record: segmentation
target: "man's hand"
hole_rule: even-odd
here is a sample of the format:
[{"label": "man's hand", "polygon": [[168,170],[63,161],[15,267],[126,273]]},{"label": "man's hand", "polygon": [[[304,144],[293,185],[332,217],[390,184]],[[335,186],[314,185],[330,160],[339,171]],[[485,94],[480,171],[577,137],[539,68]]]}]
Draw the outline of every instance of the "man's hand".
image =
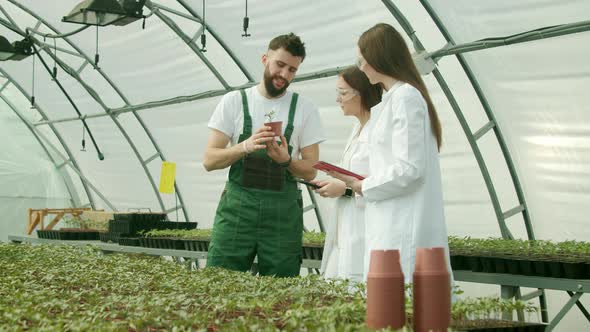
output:
[{"label": "man's hand", "polygon": [[273,131],[270,131],[272,127],[264,126],[257,130],[254,134],[247,139],[242,142],[242,147],[244,151],[249,154],[258,150],[267,148],[268,142],[272,141],[274,137]]},{"label": "man's hand", "polygon": [[273,133],[267,130],[271,129],[265,126],[260,128],[252,136],[238,144],[228,147],[227,146],[230,141],[230,137],[224,133],[212,128],[203,160],[203,167],[208,171],[227,168],[248,154],[258,150],[266,148],[266,143],[271,140],[273,140]]},{"label": "man's hand", "polygon": [[270,142],[266,143],[267,155],[277,163],[281,164],[289,161],[290,157],[288,150],[288,144],[284,136],[280,136],[281,140],[280,146],[273,138]]}]

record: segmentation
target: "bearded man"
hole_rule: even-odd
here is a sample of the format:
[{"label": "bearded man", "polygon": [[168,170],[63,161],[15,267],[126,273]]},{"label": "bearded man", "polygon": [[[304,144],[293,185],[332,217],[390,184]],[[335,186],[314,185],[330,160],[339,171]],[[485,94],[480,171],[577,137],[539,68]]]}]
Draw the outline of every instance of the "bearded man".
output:
[{"label": "bearded man", "polygon": [[[319,158],[319,145],[325,138],[317,108],[311,102],[288,90],[289,86],[305,57],[305,46],[297,35],[291,33],[275,37],[270,41],[267,51],[261,59],[265,69],[262,82],[248,89],[228,93],[221,99],[208,124],[211,130],[203,164],[207,171],[230,168],[228,178],[216,212],[206,266],[216,266],[239,271],[248,271],[257,255],[259,275],[271,275],[281,277],[298,276],[300,271],[303,221],[302,196],[296,178],[307,180],[315,179],[316,171],[312,166]],[[274,134],[269,126],[264,125],[270,119],[283,122],[281,134]]]}]

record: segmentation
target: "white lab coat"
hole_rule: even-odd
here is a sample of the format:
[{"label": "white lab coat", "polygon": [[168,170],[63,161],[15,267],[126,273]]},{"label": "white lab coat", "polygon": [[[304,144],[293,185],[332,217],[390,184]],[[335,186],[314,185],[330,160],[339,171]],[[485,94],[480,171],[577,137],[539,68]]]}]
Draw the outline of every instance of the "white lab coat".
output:
[{"label": "white lab coat", "polygon": [[[327,234],[325,243],[321,270],[325,278],[336,278],[347,279],[359,282],[363,281],[365,240],[364,200],[362,196],[356,195],[352,198],[344,197],[337,198],[327,224]],[[346,146],[340,166],[353,172],[366,176],[369,168],[368,163],[369,156],[367,128],[366,124],[357,137],[360,127],[358,123],[353,129]]]},{"label": "white lab coat", "polygon": [[366,243],[364,277],[366,281],[369,264],[370,251],[374,249],[399,249],[402,268],[406,283],[411,282],[415,264],[416,247],[445,247],[448,268],[451,273],[446,226],[444,216],[440,166],[436,139],[431,129],[427,105],[419,91],[407,83],[398,82],[383,95],[382,102],[371,109],[371,131],[369,135],[369,176],[362,183],[362,192],[366,202]]}]

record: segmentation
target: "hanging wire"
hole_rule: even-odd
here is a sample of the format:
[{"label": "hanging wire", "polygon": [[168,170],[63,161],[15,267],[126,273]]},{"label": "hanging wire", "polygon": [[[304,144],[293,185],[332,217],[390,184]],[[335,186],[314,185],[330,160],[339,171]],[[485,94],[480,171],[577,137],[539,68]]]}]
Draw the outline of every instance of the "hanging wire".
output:
[{"label": "hanging wire", "polygon": [[[174,193],[175,197],[176,216],[176,220],[177,222],[179,221],[178,216],[178,195],[175,189]],[[174,182],[174,187],[176,190],[175,180]],[[188,221],[187,219],[186,221]]]},{"label": "hanging wire", "polygon": [[82,132],[83,132],[81,144],[82,144],[82,149],[80,150],[86,152],[85,145],[86,145],[85,138],[85,128],[83,124],[82,127]]},{"label": "hanging wire", "polygon": [[203,16],[202,25],[201,43],[201,47],[200,51],[202,52],[206,52],[206,38],[205,31],[206,33],[205,14],[205,0],[203,0],[202,5]]},{"label": "hanging wire", "polygon": [[56,39],[53,39],[54,43],[54,64],[52,74],[52,80],[55,80],[57,77],[57,66],[56,64],[57,54]]},{"label": "hanging wire", "polygon": [[247,32],[249,26],[248,7],[248,0],[245,0],[245,16],[243,19],[243,26],[244,34],[242,34],[242,37],[248,37],[252,35]]},{"label": "hanging wire", "polygon": [[[55,82],[75,111],[78,115],[85,129],[89,133],[89,137],[96,151],[99,160],[103,160],[105,159],[104,155],[100,149],[94,137],[85,120],[86,116],[83,116],[77,106],[58,79],[56,79]],[[37,49],[34,42],[32,46],[34,52],[33,53],[37,55],[46,71],[50,74],[51,73],[51,69],[43,58],[41,54]]]},{"label": "hanging wire", "polygon": [[99,45],[99,40],[98,42],[99,36],[99,27],[97,24],[96,29],[96,49],[94,65],[94,69],[101,69],[98,67],[99,57],[98,51]]},{"label": "hanging wire", "polygon": [[31,92],[32,90],[31,98],[30,103],[31,101],[31,109],[36,109],[35,98],[35,58],[36,58],[33,54],[32,65],[32,85]]}]

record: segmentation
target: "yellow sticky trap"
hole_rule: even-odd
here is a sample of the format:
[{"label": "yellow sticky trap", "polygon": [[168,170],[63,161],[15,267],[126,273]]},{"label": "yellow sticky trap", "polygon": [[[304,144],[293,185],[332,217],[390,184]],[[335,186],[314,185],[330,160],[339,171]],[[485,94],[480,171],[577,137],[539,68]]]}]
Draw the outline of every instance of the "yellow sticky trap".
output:
[{"label": "yellow sticky trap", "polygon": [[172,162],[163,161],[162,164],[161,175],[160,180],[159,191],[162,193],[173,193],[174,189],[175,176],[176,170],[176,164]]}]

